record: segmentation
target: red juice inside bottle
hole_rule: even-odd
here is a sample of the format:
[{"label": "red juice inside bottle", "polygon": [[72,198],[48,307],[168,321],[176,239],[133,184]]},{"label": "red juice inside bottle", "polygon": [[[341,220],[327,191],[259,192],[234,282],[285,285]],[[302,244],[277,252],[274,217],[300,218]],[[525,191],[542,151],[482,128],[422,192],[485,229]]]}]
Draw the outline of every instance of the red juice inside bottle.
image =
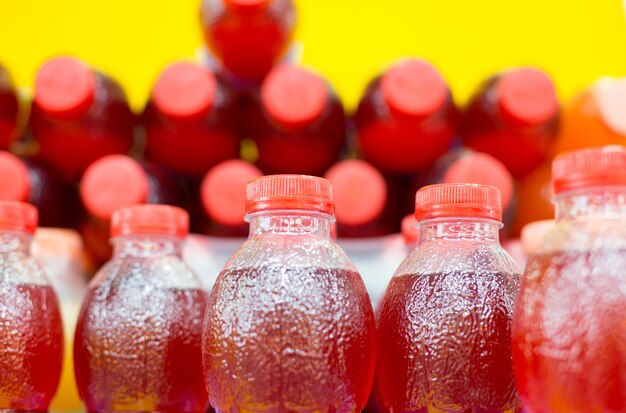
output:
[{"label": "red juice inside bottle", "polygon": [[89,216],[81,225],[81,231],[85,239],[86,247],[92,254],[96,261],[102,263],[110,258],[111,248],[108,240],[110,231],[109,224],[111,217],[116,210],[123,207],[139,204],[170,204],[182,207],[187,207],[188,198],[186,189],[182,180],[163,168],[149,163],[140,163],[125,155],[109,155],[98,160],[90,165],[85,172],[80,183],[80,195],[84,206]]},{"label": "red juice inside bottle", "polygon": [[426,187],[417,192],[415,217],[420,226],[419,243],[400,266],[389,284],[378,313],[378,353],[376,378],[385,407],[394,412],[515,412],[520,408],[514,381],[510,338],[514,304],[519,286],[519,270],[513,259],[499,246],[498,233],[502,211],[498,191],[493,187],[465,184],[444,184]]},{"label": "red juice inside bottle", "polygon": [[18,133],[18,125],[19,103],[15,89],[10,75],[4,66],[0,65],[0,149],[6,149],[16,137]]},{"label": "red juice inside bottle", "polygon": [[523,277],[513,330],[513,352],[517,385],[525,404],[532,412],[571,413],[594,412],[614,413],[626,411],[626,280],[623,269],[626,264],[626,146],[607,146],[576,151],[556,157],[552,165],[552,178],[557,214],[556,224],[547,232],[540,247],[531,254]]},{"label": "red juice inside bottle", "polygon": [[436,160],[448,151],[452,144],[455,134],[456,109],[445,81],[436,69],[425,61],[416,59],[400,61],[369,84],[361,100],[354,118],[357,129],[359,147],[365,159],[382,171],[395,174],[410,174],[427,170],[435,164]]},{"label": "red juice inside bottle", "polygon": [[508,70],[489,79],[471,100],[463,114],[459,127],[463,143],[470,148],[492,155],[505,164],[515,179],[521,179],[540,165],[547,157],[558,133],[559,105],[553,83],[547,74],[535,68],[520,68]]},{"label": "red juice inside bottle", "polygon": [[321,76],[306,69],[287,65],[279,65],[271,71],[262,84],[257,103],[249,112],[249,132],[258,149],[258,157],[257,166],[265,173],[293,173],[315,175],[321,175],[337,160],[346,140],[346,124],[343,106],[335,93]]},{"label": "red juice inside bottle", "polygon": [[32,158],[20,158],[8,152],[0,151],[0,200],[9,201],[27,202],[37,207],[40,212],[39,217],[39,225],[46,227],[70,227],[75,225],[76,202],[71,191],[56,175],[52,170],[36,159]]},{"label": "red juice inside bottle", "polygon": [[205,176],[200,187],[200,197],[206,217],[210,220],[205,231],[208,235],[239,237],[245,237],[248,233],[248,225],[245,220],[246,185],[252,180],[262,176],[261,171],[250,163],[240,160],[230,160],[221,163],[212,168]]},{"label": "red juice inside bottle", "polygon": [[103,74],[96,72],[81,61],[71,58],[62,57],[49,60],[39,70],[35,83],[35,93],[29,122],[32,133],[39,146],[39,156],[55,169],[64,180],[71,182],[77,181],[88,166],[97,159],[108,154],[125,153],[129,151],[133,143],[134,116],[129,107],[124,92],[118,83]]},{"label": "red juice inside bottle", "polygon": [[3,276],[0,287],[0,359],[0,410],[15,411],[47,411],[50,402],[57,390],[61,372],[63,353],[63,331],[60,311],[56,295],[48,282],[43,270],[30,255],[29,249],[31,238],[37,226],[37,211],[32,205],[16,202],[0,201],[0,265]]},{"label": "red juice inside bottle", "polygon": [[345,160],[337,163],[330,168],[324,176],[332,183],[335,201],[335,214],[337,221],[337,229],[339,237],[354,237],[358,238],[380,236],[390,234],[398,229],[397,203],[391,201],[392,197],[387,183],[384,176],[368,163],[360,160]]},{"label": "red juice inside bottle", "polygon": [[112,219],[112,235],[115,251],[112,260],[103,267],[92,282],[80,312],[74,343],[75,374],[80,395],[89,412],[134,411],[201,412],[206,408],[207,397],[202,373],[201,346],[202,319],[207,301],[207,293],[201,289],[197,278],[181,259],[181,244],[188,231],[188,215],[181,209],[164,205],[140,205],[117,210]]},{"label": "red juice inside bottle", "polygon": [[588,88],[573,98],[564,106],[562,116],[560,120],[560,130],[558,138],[553,150],[553,154],[585,148],[624,143],[626,139],[626,78],[617,78],[603,77]]},{"label": "red juice inside bottle", "polygon": [[201,6],[200,15],[204,38],[209,49],[219,60],[228,75],[243,83],[254,84],[259,84],[270,71],[277,61],[287,52],[294,30],[296,21],[296,11],[292,0],[204,0]]},{"label": "red juice inside bottle", "polygon": [[345,253],[330,237],[333,204],[331,183],[321,178],[292,175],[275,175],[256,179],[248,185],[246,210],[250,221],[250,237],[225,265],[213,289],[204,322],[203,337],[203,362],[211,403],[216,411],[229,412],[248,410],[263,411],[361,411],[365,406],[373,380],[375,341],[375,330],[373,310],[362,279]]},{"label": "red juice inside bottle", "polygon": [[189,62],[176,62],[167,67],[158,78],[152,91],[151,99],[143,112],[143,121],[146,132],[146,158],[186,176],[200,178],[217,163],[239,157],[239,139],[237,135],[237,114],[233,95],[215,76],[210,70]]}]

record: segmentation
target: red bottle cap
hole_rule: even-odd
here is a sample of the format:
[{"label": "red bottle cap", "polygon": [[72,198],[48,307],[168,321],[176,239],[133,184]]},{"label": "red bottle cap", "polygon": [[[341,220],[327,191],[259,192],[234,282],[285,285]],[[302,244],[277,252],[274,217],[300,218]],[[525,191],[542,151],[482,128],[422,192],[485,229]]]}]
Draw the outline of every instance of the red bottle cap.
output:
[{"label": "red bottle cap", "polygon": [[626,185],[626,146],[612,145],[600,147],[584,149],[560,155],[555,158],[552,164],[552,182],[555,195],[565,192],[579,189],[600,186]]},{"label": "red bottle cap", "polygon": [[271,2],[271,0],[225,0],[225,3],[228,8],[237,12],[244,13],[255,13],[263,10],[267,8]]},{"label": "red bottle cap", "polygon": [[49,113],[60,116],[78,116],[85,112],[93,102],[96,82],[94,73],[86,64],[76,58],[60,57],[49,60],[40,68],[35,81],[35,103],[43,110]]},{"label": "red bottle cap", "polygon": [[483,218],[501,221],[502,217],[502,211],[499,191],[495,187],[473,184],[444,184],[427,186],[420,189],[416,194],[415,217],[418,222],[428,219],[447,217],[456,217]]},{"label": "red bottle cap", "polygon": [[547,122],[558,114],[559,106],[553,82],[547,74],[537,69],[529,68],[511,70],[503,73],[500,77],[497,88],[498,98],[498,103],[503,115],[523,124],[532,125]]},{"label": "red bottle cap", "polygon": [[113,212],[122,207],[144,203],[147,197],[149,189],[148,177],[142,167],[135,161],[129,157],[122,155],[108,155],[92,163],[85,172],[80,184],[80,194],[85,207],[92,215],[105,220],[110,220]]},{"label": "red bottle cap", "polygon": [[334,215],[334,205],[332,184],[328,180],[318,177],[302,175],[271,175],[258,178],[250,182],[247,187],[247,194],[246,213],[250,214],[255,212],[273,210],[300,210],[325,213],[330,215]]},{"label": "red bottle cap", "polygon": [[423,60],[413,59],[400,62],[389,69],[383,76],[381,80],[381,91],[386,103],[393,111],[402,115],[414,117],[422,117],[427,116],[439,110],[446,102],[449,92],[445,81],[439,72],[429,63]]},{"label": "red bottle cap", "polygon": [[145,205],[135,205],[121,208],[115,211],[112,216],[111,223],[111,238],[130,235],[151,235],[174,236],[180,238],[184,238],[188,235],[189,227],[189,214],[184,210],[175,206],[152,204]]},{"label": "red bottle cap", "polygon": [[404,241],[406,245],[414,245],[418,243],[420,234],[414,214],[408,214],[402,219],[401,224],[401,230]]},{"label": "red bottle cap", "polygon": [[346,160],[337,163],[328,170],[324,177],[332,182],[335,202],[335,213],[338,223],[355,226],[369,223],[381,215],[385,207],[387,195],[387,186],[383,176],[372,166],[366,162],[359,160]]},{"label": "red bottle cap", "polygon": [[503,210],[508,207],[513,194],[513,179],[507,168],[500,161],[488,154],[477,152],[471,152],[462,156],[449,167],[443,178],[443,183],[472,183],[489,186],[493,186],[499,190],[501,197]]},{"label": "red bottle cap", "polygon": [[29,172],[24,162],[14,155],[8,152],[0,151],[0,200],[7,201],[27,201],[29,197],[31,189],[31,181]]},{"label": "red bottle cap", "polygon": [[229,160],[221,163],[212,168],[205,176],[201,184],[200,193],[202,203],[205,210],[210,217],[222,224],[230,226],[235,226],[244,224],[244,219],[246,212],[246,188],[248,183],[254,179],[263,175],[261,171],[253,165],[247,162],[240,160]]},{"label": "red bottle cap", "polygon": [[268,116],[276,123],[288,128],[300,128],[311,124],[322,115],[329,101],[328,87],[323,78],[316,74],[304,69],[289,65],[281,65],[274,68],[267,76],[261,87],[261,102]]},{"label": "red bottle cap", "polygon": [[187,62],[178,62],[168,66],[159,77],[152,91],[152,99],[157,109],[166,116],[177,119],[188,119],[204,115],[212,109],[217,95],[217,82],[213,73],[209,70],[195,64]]},{"label": "red bottle cap", "polygon": [[598,104],[600,115],[605,124],[614,132],[621,135],[626,135],[626,78],[601,78],[594,86],[592,90],[595,98]]},{"label": "red bottle cap", "polygon": [[35,207],[27,203],[11,201],[0,201],[0,230],[7,231],[25,232],[30,234],[34,234],[37,228],[38,222],[38,212]]}]

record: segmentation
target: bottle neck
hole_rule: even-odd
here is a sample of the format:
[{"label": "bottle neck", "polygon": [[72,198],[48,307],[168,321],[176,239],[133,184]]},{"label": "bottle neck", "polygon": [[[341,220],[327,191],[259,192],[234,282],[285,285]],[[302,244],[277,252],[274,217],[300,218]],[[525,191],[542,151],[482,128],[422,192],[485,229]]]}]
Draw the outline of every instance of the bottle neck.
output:
[{"label": "bottle neck", "polygon": [[179,238],[171,236],[163,236],[132,235],[116,237],[112,240],[113,248],[113,258],[138,257],[144,258],[147,257],[173,256],[182,257],[182,246],[183,240]]},{"label": "bottle neck", "polygon": [[626,186],[614,186],[610,187],[603,187],[587,188],[560,194],[555,197],[556,209],[556,218],[558,221],[590,217],[613,218],[619,218],[623,219],[626,215]]},{"label": "bottle neck", "polygon": [[498,221],[487,219],[465,218],[440,218],[423,221],[420,225],[420,232],[419,243],[422,244],[426,242],[437,241],[473,241],[483,243],[499,244],[499,230],[503,225]]},{"label": "bottle neck", "polygon": [[29,234],[20,232],[5,231],[0,231],[0,253],[21,252],[26,254],[30,254],[30,249],[33,237]]},{"label": "bottle neck", "polygon": [[267,234],[294,235],[308,235],[330,239],[331,237],[331,225],[334,220],[333,216],[321,213],[296,210],[274,211],[259,212],[251,214],[247,217],[250,223],[250,227],[249,238]]}]

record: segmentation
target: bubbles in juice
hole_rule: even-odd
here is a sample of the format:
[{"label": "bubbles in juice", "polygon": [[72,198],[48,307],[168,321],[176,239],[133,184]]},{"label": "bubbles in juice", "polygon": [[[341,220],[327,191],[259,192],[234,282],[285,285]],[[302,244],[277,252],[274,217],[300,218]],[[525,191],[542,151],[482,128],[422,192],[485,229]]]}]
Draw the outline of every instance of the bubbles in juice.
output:
[{"label": "bubbles in juice", "polygon": [[518,288],[518,276],[498,273],[454,273],[421,275],[411,274],[393,277],[380,308],[379,319],[377,373],[378,385],[388,408],[395,412],[445,413],[516,412],[519,405],[514,383],[510,336],[514,303]]},{"label": "bubbles in juice", "polygon": [[63,351],[63,334],[58,302],[55,294],[51,286],[28,284],[12,284],[4,281],[0,286],[0,409],[46,411],[52,398],[56,393],[61,371]]},{"label": "bubbles in juice", "polygon": [[207,397],[202,374],[201,351],[201,323],[207,299],[204,291],[197,289],[161,289],[143,280],[115,277],[116,281],[92,289],[88,294],[77,324],[74,352],[76,379],[80,394],[89,411],[151,411],[174,412],[201,412],[206,406]]},{"label": "bubbles in juice", "polygon": [[365,288],[357,273],[349,270],[312,267],[306,268],[286,268],[282,266],[263,266],[265,267],[227,270],[221,274],[215,286],[207,309],[203,339],[203,349],[207,384],[212,404],[217,411],[314,412],[358,412],[365,407],[373,377],[375,327],[373,314]]},{"label": "bubbles in juice", "polygon": [[516,314],[513,344],[516,378],[521,396],[536,413],[549,412],[587,413],[592,412],[614,413],[626,411],[626,278],[623,273],[626,266],[626,249],[592,249],[588,251],[562,251],[535,256],[528,263]]}]

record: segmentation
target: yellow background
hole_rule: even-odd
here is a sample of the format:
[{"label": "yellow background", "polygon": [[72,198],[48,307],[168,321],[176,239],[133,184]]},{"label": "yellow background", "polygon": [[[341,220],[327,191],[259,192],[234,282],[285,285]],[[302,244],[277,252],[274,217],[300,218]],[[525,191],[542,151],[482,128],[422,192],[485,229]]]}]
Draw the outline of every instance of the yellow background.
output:
[{"label": "yellow background", "polygon": [[[489,74],[510,65],[537,64],[554,75],[561,98],[568,98],[600,75],[626,75],[626,32],[621,2],[617,0],[369,0],[296,0],[301,15],[296,37],[304,46],[302,60],[326,74],[337,88],[349,107],[353,107],[368,80],[383,67],[397,57],[410,55],[423,56],[434,62],[449,80],[456,99],[462,104],[475,87]],[[36,69],[46,58],[58,54],[76,54],[120,80],[126,89],[135,108],[140,109],[157,74],[170,60],[183,57],[193,57],[202,43],[198,23],[199,0],[0,0],[0,61],[9,67],[18,85],[27,86],[32,83]]]}]

